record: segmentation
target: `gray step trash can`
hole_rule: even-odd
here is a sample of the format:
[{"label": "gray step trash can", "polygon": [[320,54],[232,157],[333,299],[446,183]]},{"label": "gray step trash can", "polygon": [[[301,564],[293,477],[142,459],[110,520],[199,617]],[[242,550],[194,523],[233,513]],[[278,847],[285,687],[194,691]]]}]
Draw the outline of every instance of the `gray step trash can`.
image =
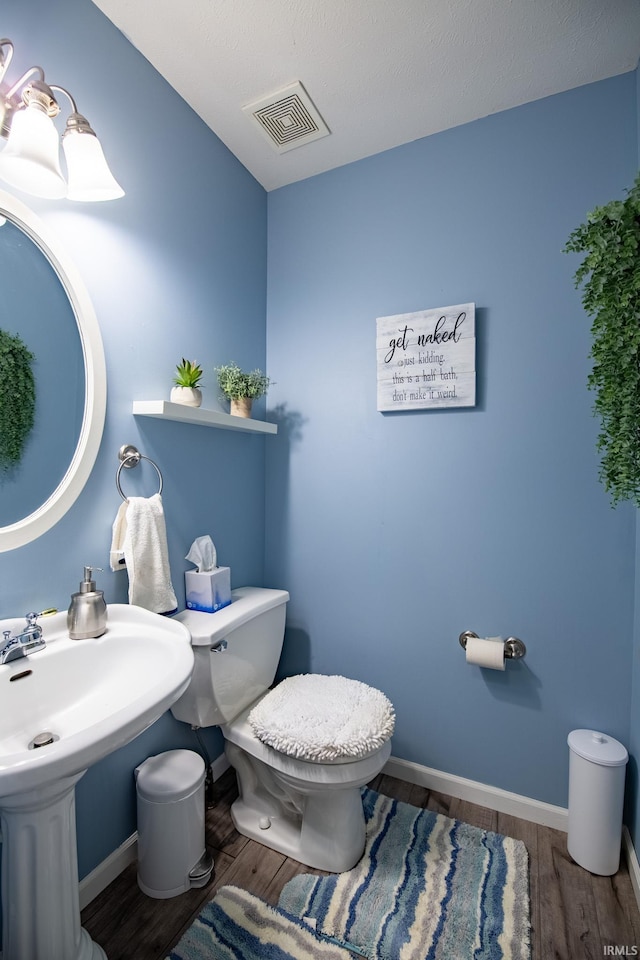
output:
[{"label": "gray step trash can", "polygon": [[205,802],[204,795],[205,763],[201,756],[193,751],[180,749],[169,751],[149,758],[136,768],[138,843],[138,885],[146,895],[160,899],[171,898],[193,887],[206,886],[213,869],[213,859],[205,848]]},{"label": "gray step trash can", "polygon": [[570,752],[568,835],[567,843],[568,851],[574,861],[592,873],[607,876],[615,874],[619,866],[621,842],[625,775],[628,753],[622,744],[607,735],[586,729],[571,731],[568,737]]}]

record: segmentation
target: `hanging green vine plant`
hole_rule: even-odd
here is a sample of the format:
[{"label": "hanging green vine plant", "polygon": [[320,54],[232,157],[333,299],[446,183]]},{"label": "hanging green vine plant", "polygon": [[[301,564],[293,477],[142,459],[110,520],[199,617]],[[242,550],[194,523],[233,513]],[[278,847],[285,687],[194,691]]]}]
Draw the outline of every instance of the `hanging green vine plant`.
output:
[{"label": "hanging green vine plant", "polygon": [[5,331],[0,329],[0,472],[5,472],[20,461],[26,439],[33,427],[35,408],[35,383],[31,364],[35,357],[28,349],[18,335],[13,336]]},{"label": "hanging green vine plant", "polygon": [[584,286],[582,301],[585,310],[593,319],[591,356],[593,367],[588,379],[588,387],[596,392],[594,411],[601,421],[597,444],[601,455],[600,478],[614,505],[620,501],[630,500],[640,507],[640,173],[624,201],[613,201],[588,213],[586,222],[571,232],[564,251],[587,254],[575,274],[576,287]]}]

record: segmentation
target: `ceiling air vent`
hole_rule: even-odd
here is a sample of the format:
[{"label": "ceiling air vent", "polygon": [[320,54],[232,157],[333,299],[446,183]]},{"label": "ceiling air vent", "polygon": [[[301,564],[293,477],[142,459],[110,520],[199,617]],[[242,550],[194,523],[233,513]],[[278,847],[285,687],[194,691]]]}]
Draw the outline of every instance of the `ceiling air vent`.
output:
[{"label": "ceiling air vent", "polygon": [[295,82],[269,96],[253,102],[243,107],[243,111],[259,128],[277,152],[282,153],[330,134],[329,130],[301,83]]}]

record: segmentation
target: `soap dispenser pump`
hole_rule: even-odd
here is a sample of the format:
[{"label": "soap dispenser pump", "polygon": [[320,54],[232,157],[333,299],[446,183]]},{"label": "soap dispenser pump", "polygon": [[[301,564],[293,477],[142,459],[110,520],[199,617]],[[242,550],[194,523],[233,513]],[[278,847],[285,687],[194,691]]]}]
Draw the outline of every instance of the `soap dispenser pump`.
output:
[{"label": "soap dispenser pump", "polygon": [[93,568],[89,566],[84,566],[84,578],[79,586],[79,592],[72,594],[67,617],[67,625],[70,638],[76,640],[80,639],[97,638],[106,632],[107,610],[103,591],[96,589],[96,582],[92,578],[93,569],[100,570],[102,568]]}]

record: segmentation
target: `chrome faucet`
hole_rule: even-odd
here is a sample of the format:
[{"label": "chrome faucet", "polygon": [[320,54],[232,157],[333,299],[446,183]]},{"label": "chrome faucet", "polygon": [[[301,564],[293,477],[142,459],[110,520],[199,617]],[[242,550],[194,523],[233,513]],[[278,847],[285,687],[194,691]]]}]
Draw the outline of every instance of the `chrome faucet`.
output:
[{"label": "chrome faucet", "polygon": [[19,658],[25,657],[45,647],[46,643],[42,635],[42,627],[37,623],[38,613],[28,613],[26,617],[27,622],[21,631],[12,636],[9,630],[3,631],[3,639],[0,643],[0,664],[4,664]]}]

